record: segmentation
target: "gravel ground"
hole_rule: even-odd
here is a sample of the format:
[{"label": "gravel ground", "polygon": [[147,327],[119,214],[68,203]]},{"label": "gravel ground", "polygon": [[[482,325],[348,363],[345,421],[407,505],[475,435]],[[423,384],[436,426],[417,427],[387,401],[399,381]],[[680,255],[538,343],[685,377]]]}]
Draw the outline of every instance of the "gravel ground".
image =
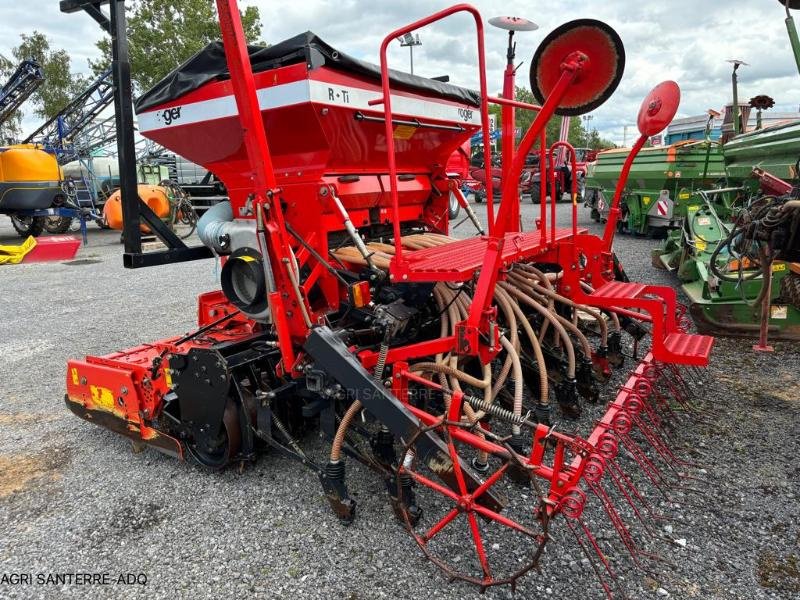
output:
[{"label": "gravel ground", "polygon": [[[380,480],[356,464],[348,464],[348,485],[359,503],[359,518],[347,529],[338,524],[328,508],[315,475],[294,462],[271,453],[246,470],[209,474],[150,450],[135,455],[126,440],[71,416],[62,402],[67,358],[106,353],[193,328],[196,296],[217,284],[214,263],[206,261],[133,271],[122,269],[118,234],[91,228],[90,246],[82,249],[76,262],[1,267],[0,342],[0,575],[70,573],[109,573],[109,585],[0,585],[0,598],[81,597],[215,598],[245,596],[272,598],[462,598],[479,596],[471,586],[447,583],[393,518]],[[676,542],[655,544],[667,563],[647,563],[653,573],[625,570],[625,588],[630,598],[783,599],[800,597],[800,410],[800,349],[797,344],[777,343],[775,354],[753,354],[748,341],[718,340],[711,365],[696,388],[709,414],[704,422],[688,423],[677,435],[704,469],[690,486],[697,491],[676,491],[657,508],[670,516],[669,525],[657,524]],[[518,585],[516,597],[603,598],[603,593],[566,530],[557,523],[539,575],[530,575]],[[623,238],[616,247],[632,279],[676,285],[672,277],[650,267],[651,239]],[[304,441],[314,456],[324,456],[327,444],[315,436]],[[0,221],[0,243],[16,243],[7,218]],[[585,433],[602,407],[590,408],[580,424]],[[146,584],[117,583],[120,574],[145,576]],[[492,589],[484,596],[493,599],[513,597],[509,589]],[[594,227],[581,208],[581,225]],[[524,214],[530,222],[532,205],[524,204]],[[622,374],[604,392],[609,398]],[[609,534],[607,524],[599,526],[601,538]],[[565,220],[568,204],[558,207]]]}]

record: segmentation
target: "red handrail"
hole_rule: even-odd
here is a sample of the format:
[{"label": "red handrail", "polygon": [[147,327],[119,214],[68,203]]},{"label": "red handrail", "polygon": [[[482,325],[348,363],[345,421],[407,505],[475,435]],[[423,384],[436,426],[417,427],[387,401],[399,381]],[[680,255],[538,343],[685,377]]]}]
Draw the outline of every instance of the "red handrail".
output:
[{"label": "red handrail", "polygon": [[486,192],[489,232],[494,229],[493,193],[492,192],[490,136],[488,129],[489,118],[488,111],[483,22],[479,12],[472,6],[465,4],[459,4],[433,14],[389,33],[384,39],[380,48],[380,61],[383,101],[385,116],[385,127],[393,218],[393,228],[395,248],[395,264],[401,263],[403,256],[401,237],[399,198],[396,182],[397,170],[394,144],[390,86],[387,52],[389,44],[400,36],[445,18],[459,12],[466,12],[471,14],[475,20],[477,37],[481,104],[480,108],[483,133],[487,188]]},{"label": "red handrail", "polygon": [[555,225],[556,215],[555,178],[555,163],[554,158],[556,149],[561,148],[565,148],[570,158],[570,165],[572,169],[571,186],[572,216],[572,233],[573,239],[577,234],[577,176],[576,153],[574,147],[569,143],[565,141],[557,141],[550,146],[549,167],[550,167],[549,176],[552,182],[551,207],[552,222],[551,225],[551,243],[555,241],[555,237],[556,229]]}]

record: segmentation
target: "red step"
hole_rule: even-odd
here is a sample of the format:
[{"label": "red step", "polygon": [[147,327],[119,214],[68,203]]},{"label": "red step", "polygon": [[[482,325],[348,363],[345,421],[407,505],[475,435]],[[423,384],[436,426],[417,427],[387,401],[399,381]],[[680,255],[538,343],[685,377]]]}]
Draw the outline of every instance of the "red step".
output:
[{"label": "red step", "polygon": [[638,298],[642,296],[648,286],[640,283],[615,281],[609,281],[593,291],[591,297],[599,297],[617,299],[629,299]]},{"label": "red step", "polygon": [[709,361],[709,356],[714,342],[714,338],[710,336],[675,332],[668,334],[664,340],[664,348],[675,358],[669,362],[699,366],[706,366]]}]

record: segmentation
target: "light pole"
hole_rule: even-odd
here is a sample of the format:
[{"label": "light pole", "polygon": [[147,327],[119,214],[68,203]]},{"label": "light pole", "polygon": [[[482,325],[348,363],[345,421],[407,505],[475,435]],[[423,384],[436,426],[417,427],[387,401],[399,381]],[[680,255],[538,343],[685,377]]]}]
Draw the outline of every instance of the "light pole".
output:
[{"label": "light pole", "polygon": [[419,34],[416,34],[416,38],[412,33],[406,33],[403,37],[397,38],[400,43],[401,47],[409,47],[410,55],[410,71],[413,76],[414,71],[413,62],[413,47],[422,45],[422,42],[420,41]]},{"label": "light pole", "polygon": [[736,59],[731,59],[726,62],[733,63],[733,69],[731,78],[732,82],[733,98],[733,119],[734,135],[737,135],[742,132],[744,128],[741,119],[741,113],[738,101],[738,80],[737,71],[740,66],[750,66],[746,62]]}]

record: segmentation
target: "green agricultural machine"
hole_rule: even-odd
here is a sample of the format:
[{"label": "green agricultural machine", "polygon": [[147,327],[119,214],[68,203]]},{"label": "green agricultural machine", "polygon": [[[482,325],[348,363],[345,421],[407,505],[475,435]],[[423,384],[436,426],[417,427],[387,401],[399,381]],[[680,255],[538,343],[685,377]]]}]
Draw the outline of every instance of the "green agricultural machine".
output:
[{"label": "green agricultural machine", "polygon": [[[665,236],[668,230],[679,227],[692,207],[699,207],[698,191],[708,189],[725,180],[726,174],[723,155],[719,143],[708,140],[691,141],[687,140],[667,146],[646,148],[642,150],[633,163],[629,180],[622,197],[620,218],[617,226],[619,231],[643,235]],[[610,195],[615,188],[623,164],[628,155],[629,149],[615,149],[599,153],[596,162],[589,166],[586,183],[586,196],[585,205],[591,209],[592,218],[597,221],[606,221],[610,204]]]},{"label": "green agricultural machine", "polygon": [[[707,141],[674,144],[670,146],[645,150],[635,162],[623,200],[625,229],[639,234],[668,231],[665,241],[651,254],[654,266],[675,270],[689,301],[689,309],[699,331],[719,335],[748,336],[760,335],[757,349],[767,349],[767,337],[800,340],[800,207],[797,184],[800,155],[800,121],[778,124],[741,134],[741,116],[733,111],[733,130],[736,135],[723,144]],[[608,203],[603,194],[616,181],[627,150],[601,153],[586,181],[593,191],[586,197],[594,219],[605,220]],[[797,65],[800,72],[800,43],[789,9],[800,8],[800,0],[779,0],[786,10],[786,24]],[[654,213],[653,198],[670,199]],[[733,75],[734,93],[736,97],[736,64]]]}]

